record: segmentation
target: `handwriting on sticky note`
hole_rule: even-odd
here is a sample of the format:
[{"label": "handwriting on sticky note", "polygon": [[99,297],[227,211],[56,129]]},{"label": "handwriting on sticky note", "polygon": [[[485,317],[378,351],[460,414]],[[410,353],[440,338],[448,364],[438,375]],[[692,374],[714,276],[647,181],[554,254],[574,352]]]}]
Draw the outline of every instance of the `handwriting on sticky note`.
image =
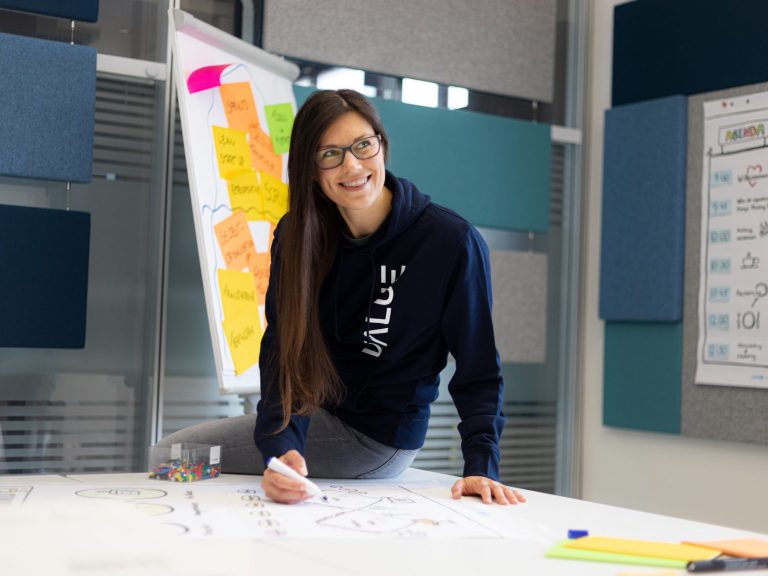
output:
[{"label": "handwriting on sticky note", "polygon": [[274,152],[270,137],[258,127],[252,127],[248,134],[253,166],[258,171],[265,172],[273,176],[278,179],[282,179],[283,163],[282,156]]},{"label": "handwriting on sticky note", "polygon": [[216,224],[214,228],[218,243],[228,269],[240,271],[249,267],[249,263],[255,259],[256,251],[249,227],[244,212],[236,211],[229,217]]},{"label": "handwriting on sticky note", "polygon": [[263,331],[259,317],[257,316],[255,322],[250,319],[236,318],[230,321],[225,319],[222,323],[223,330],[232,356],[236,374],[241,374],[257,363],[260,355],[260,345]]},{"label": "handwriting on sticky note", "polygon": [[217,275],[222,305],[224,313],[224,319],[232,319],[239,316],[252,314],[254,319],[258,319],[256,289],[252,273],[221,269],[217,269]]},{"label": "handwriting on sticky note", "polygon": [[218,286],[224,315],[222,326],[235,366],[236,373],[240,374],[258,361],[261,337],[263,332],[254,277],[252,273],[229,270],[217,269]]},{"label": "handwriting on sticky note", "polygon": [[249,133],[254,127],[258,129],[259,125],[258,114],[250,83],[246,82],[241,82],[237,83],[225,83],[220,85],[220,93],[223,106],[229,128],[243,131]]},{"label": "handwriting on sticky note", "polygon": [[253,170],[236,173],[230,179],[227,185],[230,204],[233,211],[240,211],[244,212],[247,219],[253,221],[266,219],[263,204],[263,194],[257,173]]},{"label": "handwriting on sticky note", "polygon": [[251,169],[251,162],[250,153],[245,132],[213,125],[212,129],[217,160],[220,174],[223,179],[228,180],[239,172]]},{"label": "handwriting on sticky note", "polygon": [[268,174],[261,173],[261,184],[263,192],[263,203],[266,219],[276,224],[279,220],[288,210],[288,186],[280,180]]},{"label": "handwriting on sticky note", "polygon": [[252,272],[254,276],[258,304],[262,305],[265,304],[265,298],[269,283],[271,260],[270,253],[256,253],[249,264],[249,268]]},{"label": "handwriting on sticky note", "polygon": [[290,143],[290,137],[293,124],[294,116],[292,107],[290,103],[281,103],[283,104],[265,105],[264,110],[267,121],[270,136],[272,140],[273,147],[275,154],[281,154],[289,151]]}]

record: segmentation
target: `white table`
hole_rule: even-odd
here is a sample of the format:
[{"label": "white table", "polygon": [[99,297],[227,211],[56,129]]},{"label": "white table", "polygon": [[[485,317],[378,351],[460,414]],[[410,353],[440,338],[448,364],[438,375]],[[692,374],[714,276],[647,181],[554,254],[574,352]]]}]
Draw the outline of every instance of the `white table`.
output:
[{"label": "white table", "polygon": [[[585,529],[595,535],[674,542],[736,538],[768,538],[766,535],[523,490],[529,503],[516,506],[486,506],[473,498],[451,501],[449,489],[455,477],[411,469],[399,477],[388,481],[318,481],[324,489],[336,484],[349,491],[411,493],[414,500],[427,503],[423,511],[459,520],[447,523],[468,530],[468,536],[438,537],[443,529],[416,523],[418,537],[394,536],[408,531],[376,535],[324,528],[312,537],[257,537],[248,532],[257,512],[277,505],[268,502],[266,507],[245,509],[236,500],[258,492],[259,477],[230,475],[189,485],[147,479],[146,474],[110,474],[59,476],[0,476],[0,540],[3,544],[4,574],[75,574],[220,576],[281,574],[392,576],[422,574],[433,576],[476,575],[589,576],[660,573],[665,569],[545,558],[544,554],[554,543],[566,539],[568,529]],[[162,498],[137,499],[129,508],[124,503],[109,502],[111,496],[156,494],[159,489],[168,494]],[[277,516],[316,513],[318,508],[282,507]],[[766,571],[744,571],[736,574],[766,576]],[[352,518],[341,514],[330,519],[336,523]],[[96,487],[106,499],[91,498]],[[180,535],[180,526],[186,522],[188,533]]]}]

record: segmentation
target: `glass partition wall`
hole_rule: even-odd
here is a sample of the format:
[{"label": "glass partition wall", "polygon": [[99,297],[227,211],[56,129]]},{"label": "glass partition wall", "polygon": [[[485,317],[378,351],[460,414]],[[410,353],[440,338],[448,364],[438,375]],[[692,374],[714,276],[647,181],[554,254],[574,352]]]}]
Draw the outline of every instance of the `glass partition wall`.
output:
[{"label": "glass partition wall", "polygon": [[[251,412],[255,399],[219,394],[203,294],[180,129],[165,64],[169,51],[166,37],[167,0],[129,2],[101,2],[100,23],[76,28],[75,38],[99,49],[93,183],[73,186],[69,206],[93,215],[86,348],[81,350],[0,349],[0,473],[132,471],[145,469],[147,446],[161,436],[202,421]],[[502,475],[507,483],[547,492],[570,493],[569,477],[574,401],[572,325],[576,322],[574,265],[578,234],[579,87],[575,81],[580,64],[579,32],[584,8],[577,0],[559,0],[555,103],[548,106],[464,90],[459,87],[435,86],[434,104],[567,126],[553,142],[550,230],[532,237],[524,233],[481,228],[491,250],[531,250],[548,254],[547,359],[543,364],[505,364],[507,426],[502,443]],[[456,474],[462,470],[457,416],[445,389],[434,406],[428,440],[415,466]],[[170,0],[179,7],[228,32],[259,40],[261,2]],[[65,208],[64,184],[0,179],[0,203]],[[55,19],[16,14],[9,20],[2,12],[0,31],[58,39],[70,30]],[[410,81],[355,71],[371,95],[387,98],[415,98]],[[334,68],[301,61],[302,84],[315,85],[332,81]],[[159,65],[164,72],[151,78],[146,73],[148,64]],[[451,371],[450,364],[442,381],[447,384]]]},{"label": "glass partition wall", "polygon": [[[121,2],[102,2],[98,24],[76,24],[73,35],[69,21],[0,10],[0,31],[45,39],[91,45],[98,50],[92,183],[73,185],[67,194],[66,183],[0,178],[0,203],[5,204],[89,212],[91,223],[86,339],[83,350],[0,348],[0,473],[63,473],[138,470],[144,468],[150,435],[156,384],[164,211],[166,84],[163,80],[167,48],[164,5],[136,0]],[[160,72],[155,79],[146,77],[149,70]]]}]

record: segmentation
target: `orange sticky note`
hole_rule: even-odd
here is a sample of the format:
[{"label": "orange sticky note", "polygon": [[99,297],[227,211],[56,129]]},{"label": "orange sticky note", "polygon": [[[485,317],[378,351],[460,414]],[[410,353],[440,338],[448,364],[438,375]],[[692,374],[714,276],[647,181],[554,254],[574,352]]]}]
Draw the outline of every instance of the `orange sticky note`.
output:
[{"label": "orange sticky note", "polygon": [[288,205],[289,201],[288,194],[288,186],[280,180],[268,174],[261,172],[261,184],[264,195],[263,202],[264,212],[267,220],[276,224],[280,219],[288,210]]},{"label": "orange sticky note", "polygon": [[230,83],[221,84],[220,89],[220,94],[229,128],[243,131],[249,133],[254,127],[258,129],[259,125],[258,114],[250,83],[246,82]]},{"label": "orange sticky note", "polygon": [[280,180],[282,179],[283,162],[282,156],[277,154],[273,151],[272,142],[269,136],[265,133],[257,126],[251,128],[248,133],[248,143],[250,148],[252,164],[257,171],[265,172]]},{"label": "orange sticky note", "polygon": [[276,224],[270,223],[270,229],[268,239],[268,246],[267,253],[271,253],[272,245],[276,228]]},{"label": "orange sticky note", "polygon": [[257,301],[260,305],[265,304],[266,293],[268,288],[271,262],[271,255],[268,253],[256,253],[254,258],[250,263],[249,269],[253,272],[256,287]]},{"label": "orange sticky note", "polygon": [[228,269],[241,271],[249,267],[249,263],[256,260],[256,250],[245,215],[242,211],[238,211],[214,226],[215,234],[221,251]]},{"label": "orange sticky note", "polygon": [[217,126],[213,126],[212,128],[217,161],[221,177],[226,180],[238,173],[252,168],[250,151],[245,131],[237,130]]},{"label": "orange sticky note", "polygon": [[233,211],[240,211],[244,212],[247,219],[253,221],[266,219],[263,204],[263,193],[257,172],[250,170],[248,171],[239,172],[232,176],[228,182],[228,192],[231,206]]},{"label": "orange sticky note", "polygon": [[698,542],[684,542],[687,544],[711,548],[732,556],[751,558],[768,557],[768,540],[760,539],[730,539],[724,540]]}]

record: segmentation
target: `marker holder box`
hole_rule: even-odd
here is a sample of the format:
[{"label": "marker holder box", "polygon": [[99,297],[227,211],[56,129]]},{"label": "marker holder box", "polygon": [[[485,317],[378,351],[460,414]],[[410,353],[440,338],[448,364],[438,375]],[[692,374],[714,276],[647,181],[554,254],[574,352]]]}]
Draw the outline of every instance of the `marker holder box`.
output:
[{"label": "marker holder box", "polygon": [[150,467],[149,478],[177,482],[192,482],[214,478],[221,476],[221,447],[217,445],[185,443],[179,443],[169,446],[150,446]]}]

